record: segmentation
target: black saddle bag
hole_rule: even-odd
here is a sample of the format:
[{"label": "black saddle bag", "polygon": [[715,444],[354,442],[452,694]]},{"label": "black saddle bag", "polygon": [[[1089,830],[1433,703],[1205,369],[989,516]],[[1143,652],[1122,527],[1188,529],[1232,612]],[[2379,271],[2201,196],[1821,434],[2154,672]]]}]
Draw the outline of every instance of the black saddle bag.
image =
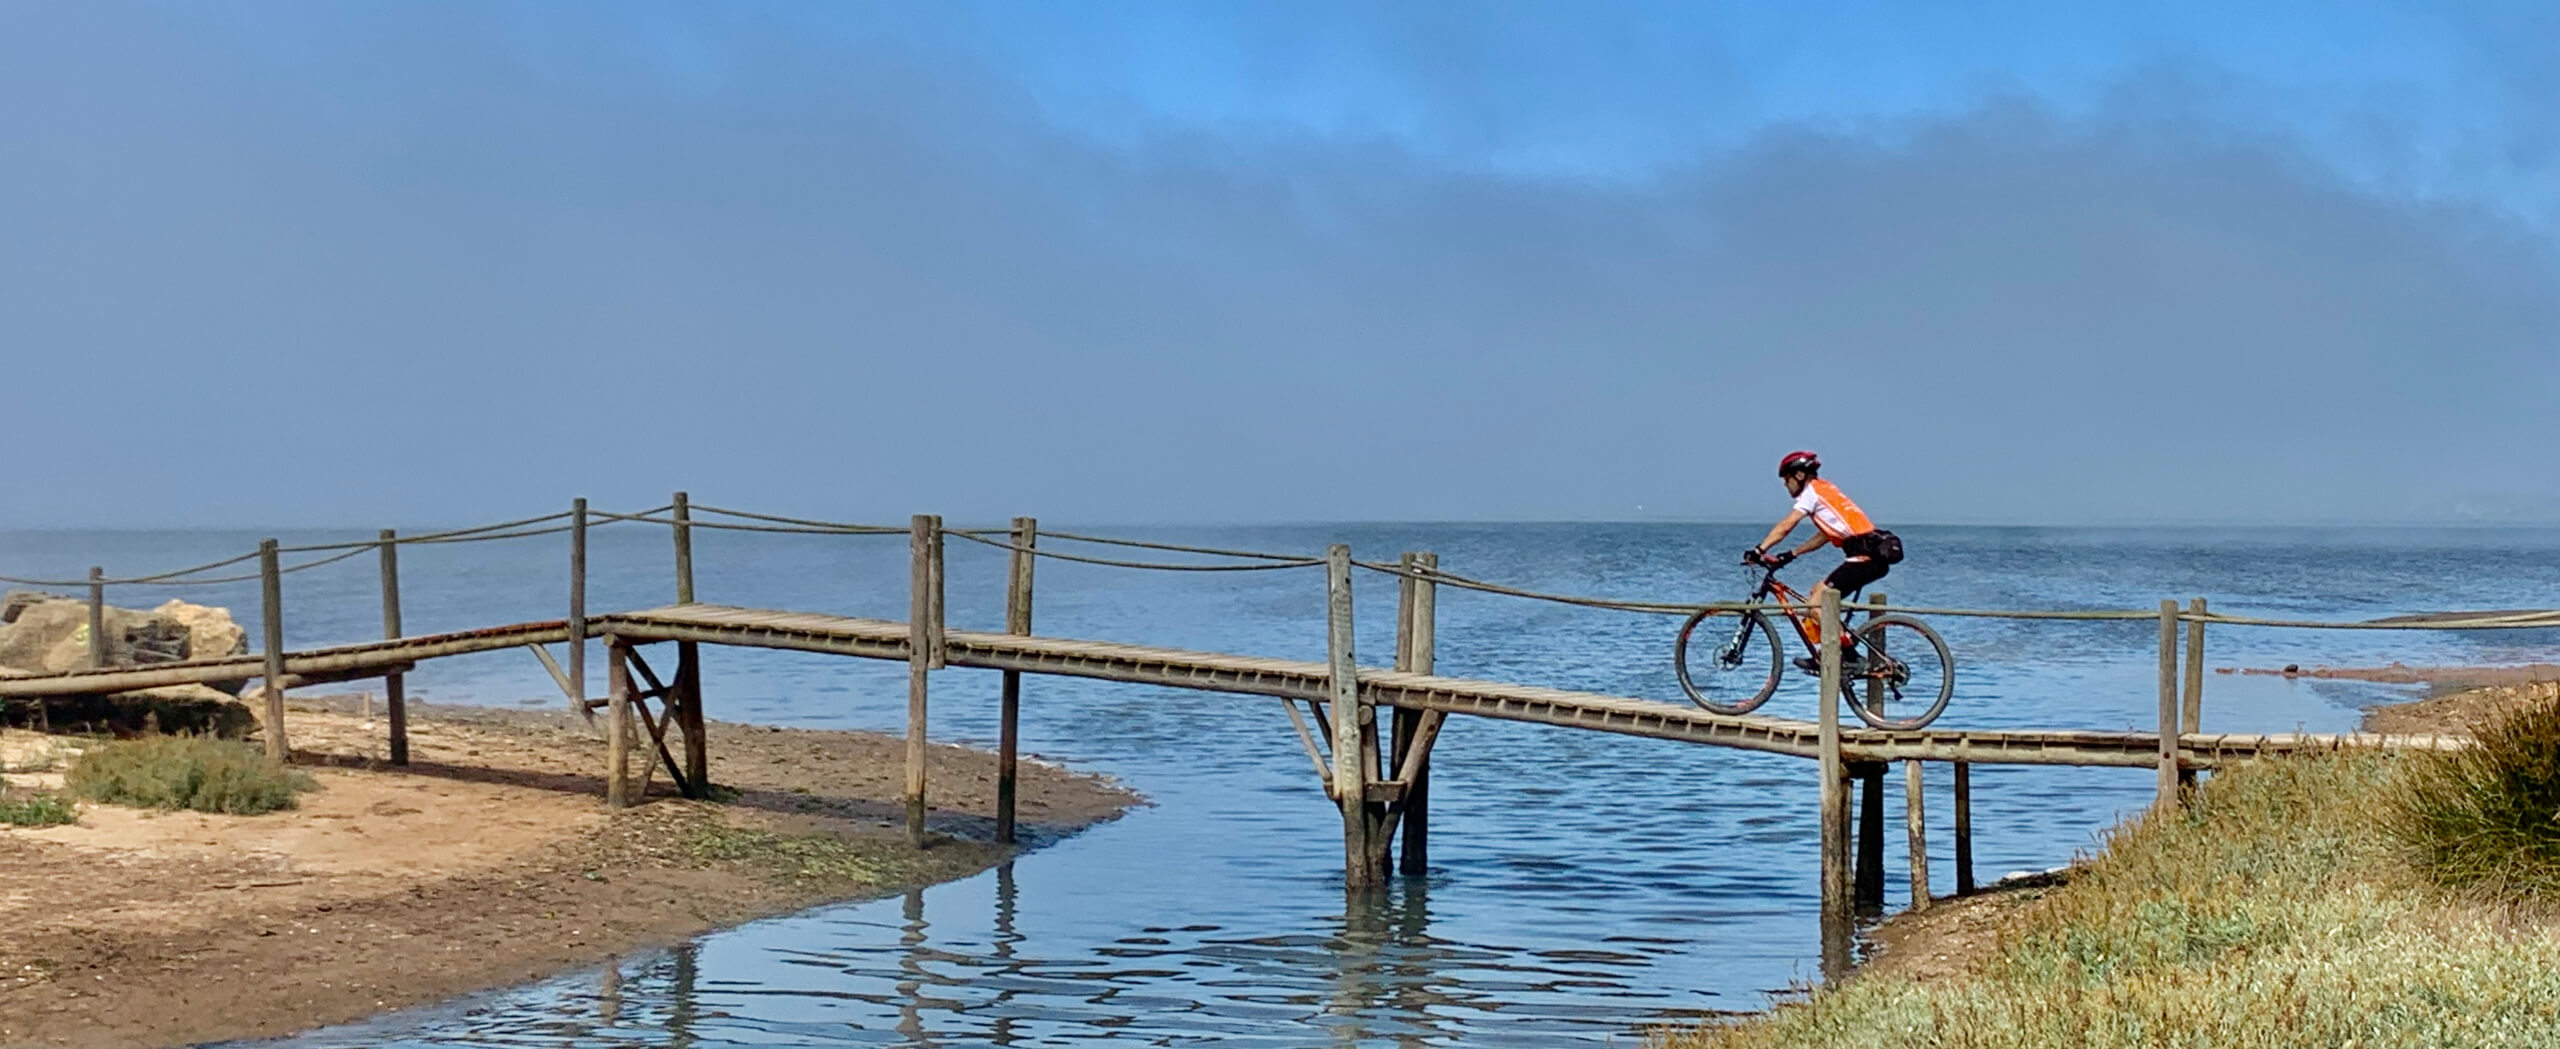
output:
[{"label": "black saddle bag", "polygon": [[1904,558],[1903,544],[1895,534],[1887,530],[1879,529],[1849,537],[1842,542],[1843,552],[1850,556],[1866,557],[1889,566],[1900,563]]}]

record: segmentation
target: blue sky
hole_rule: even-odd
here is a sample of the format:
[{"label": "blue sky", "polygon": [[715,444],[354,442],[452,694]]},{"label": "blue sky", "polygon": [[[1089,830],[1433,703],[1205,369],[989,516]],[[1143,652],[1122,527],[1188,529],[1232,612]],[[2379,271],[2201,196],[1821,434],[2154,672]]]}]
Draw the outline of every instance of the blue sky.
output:
[{"label": "blue sky", "polygon": [[[2549,395],[2560,386],[2560,17],[2528,5],[2303,5],[1077,4],[384,4],[207,6],[99,3],[0,7],[0,198],[0,330],[18,364],[0,402],[25,433],[92,435],[80,454],[30,456],[0,525],[410,523],[497,516],[570,496],[642,504],[680,486],[721,502],[893,519],[915,511],[1087,521],[1756,518],[1777,508],[1769,462],[1807,445],[1889,522],[2560,522]],[[330,480],[250,494],[249,467]]]}]

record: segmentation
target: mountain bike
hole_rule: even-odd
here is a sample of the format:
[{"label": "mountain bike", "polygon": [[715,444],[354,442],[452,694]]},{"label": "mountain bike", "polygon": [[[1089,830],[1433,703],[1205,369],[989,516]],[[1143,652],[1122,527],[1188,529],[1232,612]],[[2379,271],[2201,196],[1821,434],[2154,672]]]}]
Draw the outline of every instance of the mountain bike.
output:
[{"label": "mountain bike", "polygon": [[[1942,713],[1952,694],[1954,670],[1946,645],[1931,627],[1907,615],[1869,613],[1863,624],[1849,626],[1856,610],[1843,610],[1842,625],[1856,647],[1842,651],[1841,696],[1858,718],[1879,729],[1904,730],[1924,727]],[[1786,652],[1771,616],[1762,607],[1739,610],[1704,609],[1690,616],[1679,631],[1673,658],[1680,686],[1695,703],[1716,714],[1741,715],[1757,709],[1775,693],[1786,665]],[[1776,576],[1789,559],[1756,561],[1765,570],[1747,602],[1756,605],[1773,602],[1818,662],[1819,608]],[[1692,645],[1712,645],[1701,664],[1692,667]]]}]

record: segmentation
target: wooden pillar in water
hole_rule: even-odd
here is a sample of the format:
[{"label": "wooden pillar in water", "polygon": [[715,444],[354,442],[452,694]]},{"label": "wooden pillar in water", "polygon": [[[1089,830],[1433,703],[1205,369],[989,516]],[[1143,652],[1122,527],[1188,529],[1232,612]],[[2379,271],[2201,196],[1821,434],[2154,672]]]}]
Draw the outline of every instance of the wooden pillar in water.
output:
[{"label": "wooden pillar in water", "polygon": [[[1855,776],[1861,786],[1857,805],[1858,847],[1855,875],[1856,909],[1863,914],[1880,914],[1884,905],[1884,781],[1888,765],[1881,762],[1870,762],[1857,765]],[[1865,683],[1863,702],[1870,713],[1882,713],[1884,694],[1882,681],[1870,678]],[[1884,595],[1878,594],[1871,599],[1877,604],[1884,603]]]},{"label": "wooden pillar in water", "polygon": [[1972,842],[1970,812],[1969,762],[1959,760],[1953,763],[1952,810],[1952,832],[1954,836],[1954,858],[1957,896],[1971,895],[1976,888],[1972,859]]},{"label": "wooden pillar in water", "polygon": [[[2201,732],[2201,708],[2205,677],[2204,653],[2205,623],[2202,618],[2207,614],[2207,600],[2196,596],[2189,604],[2190,617],[2186,629],[2181,731],[2190,734]],[[2191,768],[2182,768],[2180,774],[2181,788],[2193,788],[2198,773]]]},{"label": "wooden pillar in water", "polygon": [[911,519],[911,594],[909,632],[909,691],[905,797],[910,844],[921,848],[925,841],[927,740],[929,672],[943,665],[942,599],[942,523],[939,515],[914,515]]},{"label": "wooden pillar in water", "polygon": [[2159,624],[2157,726],[2158,740],[2157,791],[2156,807],[2166,809],[2177,802],[2180,783],[2179,750],[2180,713],[2178,647],[2178,609],[2175,601],[2164,599],[2160,602]]},{"label": "wooden pillar in water", "polygon": [[1353,626],[1353,594],[1349,547],[1334,543],[1327,551],[1328,692],[1330,728],[1333,742],[1333,778],[1343,819],[1346,887],[1368,888],[1384,881],[1386,843],[1378,839],[1381,828],[1372,817],[1369,789],[1376,776],[1373,713],[1359,702]]},{"label": "wooden pillar in water", "polygon": [[585,711],[587,628],[585,606],[586,591],[588,504],[584,497],[573,499],[571,516],[570,581],[567,627],[567,670],[573,710]]},{"label": "wooden pillar in water", "polygon": [[1839,705],[1841,701],[1841,629],[1838,593],[1825,589],[1822,596],[1819,615],[1820,644],[1819,741],[1821,884],[1821,951],[1823,974],[1828,981],[1844,977],[1849,969],[1853,909],[1846,771],[1843,764]]},{"label": "wooden pillar in water", "polygon": [[[383,633],[386,640],[401,638],[403,634],[402,609],[399,589],[398,542],[394,529],[382,529],[378,536],[378,546]],[[387,708],[390,763],[405,766],[410,762],[405,697],[405,674],[395,672],[386,675],[384,681]]]},{"label": "wooden pillar in water", "polygon": [[284,725],[285,699],[285,654],[278,541],[265,538],[259,548],[262,602],[264,695],[267,717],[265,747],[267,756],[279,762],[288,760],[290,753]]},{"label": "wooden pillar in water", "polygon": [[[1016,839],[1018,784],[1019,714],[1022,680],[1020,670],[1001,671],[999,735],[999,759],[996,796],[995,833],[997,842],[1011,845]],[[1025,637],[1032,632],[1033,592],[1037,522],[1032,517],[1017,517],[1012,520],[1006,608],[1006,633]]]},{"label": "wooden pillar in water", "polygon": [[[1399,802],[1402,849],[1398,861],[1399,872],[1412,877],[1428,874],[1428,787],[1430,755],[1444,716],[1440,712],[1397,709],[1391,749],[1399,764],[1390,774],[1407,785]],[[1436,583],[1419,575],[1437,568],[1436,553],[1406,553],[1401,560],[1405,573],[1400,582],[1397,670],[1426,675],[1436,672]]]},{"label": "wooden pillar in water", "polygon": [[626,808],[635,801],[630,795],[629,751],[631,747],[634,698],[628,648],[616,637],[608,637],[607,796],[608,807]]},{"label": "wooden pillar in water", "polygon": [[109,655],[104,620],[104,574],[102,566],[90,566],[88,578],[88,666],[93,669],[107,667]]}]

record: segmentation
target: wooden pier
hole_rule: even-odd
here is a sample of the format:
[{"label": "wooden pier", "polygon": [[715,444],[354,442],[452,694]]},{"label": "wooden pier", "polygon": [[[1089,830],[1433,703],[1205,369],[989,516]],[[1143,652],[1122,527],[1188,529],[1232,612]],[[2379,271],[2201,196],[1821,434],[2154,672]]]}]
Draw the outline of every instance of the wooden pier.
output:
[{"label": "wooden pier", "polygon": [[[961,532],[921,515],[901,529],[744,514],[726,527],[820,535],[907,535],[910,566],[909,620],[897,621],[703,603],[694,600],[692,529],[707,526],[681,492],[670,507],[635,515],[591,514],[581,499],[556,529],[522,522],[404,541],[387,530],[373,543],[342,546],[380,549],[385,639],[287,652],[280,640],[282,565],[273,540],[259,550],[267,644],[259,654],[145,666],[95,667],[47,676],[0,678],[0,699],[111,693],[165,685],[263,680],[268,746],[284,755],[284,689],[377,676],[390,684],[390,747],[395,763],[407,758],[400,680],[431,659],[516,648],[533,650],[579,712],[607,711],[608,800],[630,805],[660,768],[686,796],[707,796],[713,769],[705,740],[700,645],[807,652],[905,663],[908,667],[907,830],[923,843],[928,792],[925,757],[933,674],[950,667],[1002,674],[996,836],[1013,840],[1018,711],[1024,674],[1072,677],[1281,700],[1321,789],[1343,814],[1346,885],[1359,890],[1392,877],[1392,843],[1402,836],[1405,873],[1422,873],[1428,842],[1428,767],[1444,719],[1457,714],[1786,755],[1816,762],[1821,811],[1826,968],[1846,964],[1850,916],[1882,906],[1884,770],[1902,762],[1913,906],[1931,900],[1920,768],[1925,761],[1952,765],[1956,891],[1971,892],[1970,768],[1981,763],[2156,768],[2161,802],[2172,805],[2198,772],[2273,755],[2349,747],[2422,748],[2461,746],[2457,739],[2349,734],[2237,734],[2200,732],[2204,625],[2218,621],[2201,603],[2161,605],[2158,731],[1934,729],[1883,731],[1841,724],[1837,600],[1825,604],[1819,721],[1714,714],[1690,704],[1440,675],[1434,669],[1436,587],[1451,579],[1428,553],[1409,553],[1393,564],[1360,564],[1340,545],[1313,559],[1128,542],[1132,546],[1265,559],[1246,568],[1323,568],[1328,596],[1327,659],[1306,661],[1039,635],[1032,631],[1033,561],[1042,557],[1161,568],[1042,549],[1036,521],[1016,518],[1009,529]],[[572,578],[568,618],[432,635],[400,636],[397,545],[505,537],[570,532]],[[665,524],[674,533],[675,604],[590,615],[585,604],[585,534],[592,518]],[[1010,550],[1005,632],[950,630],[944,622],[944,542],[952,535]],[[1359,568],[1394,576],[1399,600],[1393,668],[1361,667],[1352,648],[1352,575]],[[591,699],[582,689],[585,641],[605,644],[607,696]],[[2407,628],[2553,625],[2550,613],[2504,613],[2502,618],[2401,624]],[[655,645],[675,646],[665,675],[644,654]],[[94,608],[106,584],[94,569],[86,583]],[[568,669],[549,650],[566,645]]]}]

